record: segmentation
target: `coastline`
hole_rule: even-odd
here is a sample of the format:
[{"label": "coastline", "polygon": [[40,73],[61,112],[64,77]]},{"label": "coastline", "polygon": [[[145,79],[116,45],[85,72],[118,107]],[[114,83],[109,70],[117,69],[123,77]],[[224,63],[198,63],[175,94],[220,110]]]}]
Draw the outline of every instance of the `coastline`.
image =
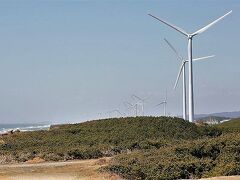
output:
[{"label": "coastline", "polygon": [[3,135],[14,134],[12,133],[21,132],[35,131],[44,130],[49,130],[52,125],[50,124],[0,124],[0,136]]}]

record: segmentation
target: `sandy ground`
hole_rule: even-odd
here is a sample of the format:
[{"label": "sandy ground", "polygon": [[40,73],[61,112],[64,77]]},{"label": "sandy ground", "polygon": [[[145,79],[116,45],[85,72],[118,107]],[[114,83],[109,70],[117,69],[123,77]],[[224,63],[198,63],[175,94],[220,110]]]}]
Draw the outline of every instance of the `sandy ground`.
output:
[{"label": "sandy ground", "polygon": [[99,168],[107,165],[110,159],[111,158],[100,158],[102,159],[88,160],[84,160],[64,162],[45,162],[37,163],[33,161],[24,164],[2,165],[0,167],[0,179],[3,180],[96,180],[103,180],[107,179],[114,180],[121,179],[115,175],[100,173],[98,170]]},{"label": "sandy ground", "polygon": [[240,180],[240,176],[220,176],[220,177],[206,178],[200,179],[203,180]]},{"label": "sandy ground", "polygon": [[[122,180],[118,176],[105,173],[101,173],[97,170],[101,167],[107,166],[111,158],[99,158],[101,159],[84,160],[80,160],[64,162],[44,162],[40,159],[35,159],[23,164],[0,165],[0,180]],[[223,177],[205,178],[201,180],[240,180],[240,176],[230,176],[228,177]]]}]

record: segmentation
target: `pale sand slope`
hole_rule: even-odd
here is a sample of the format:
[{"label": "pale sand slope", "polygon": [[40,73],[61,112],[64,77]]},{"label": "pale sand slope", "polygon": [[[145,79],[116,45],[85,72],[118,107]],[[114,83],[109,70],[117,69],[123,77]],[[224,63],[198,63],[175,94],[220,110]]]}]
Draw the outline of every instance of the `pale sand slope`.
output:
[{"label": "pale sand slope", "polygon": [[110,158],[102,158],[100,159],[88,160],[84,160],[64,162],[45,162],[34,164],[24,164],[2,165],[0,167],[0,179],[7,180],[64,180],[76,180],[80,179],[85,180],[93,180],[91,179],[102,180],[109,179],[114,180],[121,179],[115,175],[106,174],[98,172],[98,168],[105,166],[109,163]]}]

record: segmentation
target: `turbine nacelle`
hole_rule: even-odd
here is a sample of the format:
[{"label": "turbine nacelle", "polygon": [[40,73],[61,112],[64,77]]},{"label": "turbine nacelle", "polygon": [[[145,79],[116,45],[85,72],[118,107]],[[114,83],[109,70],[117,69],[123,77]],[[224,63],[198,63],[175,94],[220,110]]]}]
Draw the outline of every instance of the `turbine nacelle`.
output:
[{"label": "turbine nacelle", "polygon": [[188,34],[187,38],[188,36],[188,39],[192,39],[196,34]]}]

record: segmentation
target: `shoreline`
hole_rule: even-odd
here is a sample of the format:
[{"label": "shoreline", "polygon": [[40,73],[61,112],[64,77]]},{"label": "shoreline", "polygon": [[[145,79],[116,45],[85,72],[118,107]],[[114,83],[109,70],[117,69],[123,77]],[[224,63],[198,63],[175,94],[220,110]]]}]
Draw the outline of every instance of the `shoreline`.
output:
[{"label": "shoreline", "polygon": [[[0,136],[8,135],[10,134],[22,132],[28,132],[37,131],[46,130],[50,130],[51,126],[54,126],[51,124],[42,124],[44,125],[36,124],[35,126],[31,124],[31,125],[26,126],[22,126],[22,127],[18,125],[18,127],[4,127],[0,129]],[[0,126],[1,128],[1,124]],[[9,126],[11,126],[10,124]]]}]

